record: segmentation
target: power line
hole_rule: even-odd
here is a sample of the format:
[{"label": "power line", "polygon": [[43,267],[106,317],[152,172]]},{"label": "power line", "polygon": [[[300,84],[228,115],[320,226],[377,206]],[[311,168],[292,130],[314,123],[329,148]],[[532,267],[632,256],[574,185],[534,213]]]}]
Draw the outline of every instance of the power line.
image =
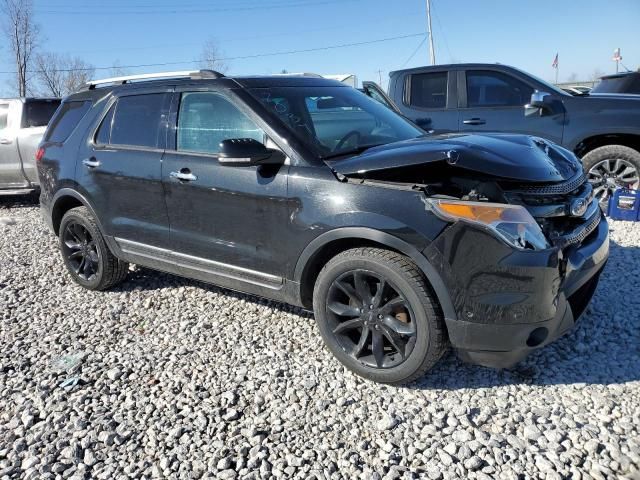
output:
[{"label": "power line", "polygon": [[[306,28],[303,30],[289,30],[276,33],[261,34],[257,35],[230,37],[224,35],[224,42],[243,40],[249,40],[279,37],[293,35],[300,35],[309,32],[335,31],[338,30],[353,30],[353,23],[347,25],[335,25],[326,27],[312,28]],[[202,42],[197,43],[171,43],[141,46],[133,46],[129,45],[123,46],[112,46],[111,48],[83,50],[75,50],[67,53],[74,55],[92,53],[102,53],[107,52],[111,53],[119,49],[126,49],[127,51],[140,50],[151,50],[164,48],[187,47],[202,46]],[[381,19],[377,19],[375,24],[378,25]],[[359,24],[361,26],[366,24]],[[216,39],[215,35],[213,38]]]},{"label": "power line", "polygon": [[[304,49],[273,52],[221,58],[217,60],[222,61],[248,59],[283,55],[321,51],[372,44],[421,36],[425,35],[425,32],[397,36],[378,39],[367,41],[357,42]],[[118,68],[141,68],[165,66],[193,64],[201,63],[201,59],[193,60],[168,62],[144,64],[132,65],[119,65]],[[61,69],[53,70],[50,72],[66,72],[85,71],[108,70],[113,68],[113,66],[107,66],[105,67],[99,67],[72,69]],[[0,74],[16,74],[16,72],[3,71]],[[40,70],[31,70],[26,73],[35,73]]]},{"label": "power line", "polygon": [[410,62],[427,40],[428,36],[424,36],[414,51],[400,67],[401,68],[403,68]]},{"label": "power line", "polygon": [[81,10],[77,7],[54,7],[51,9],[37,9],[35,13],[46,15],[141,15],[186,14],[216,13],[273,9],[279,9],[301,7],[315,6],[339,3],[359,1],[362,0],[315,0],[307,2],[301,2],[297,0],[296,3],[257,4],[237,5],[226,7],[203,8],[193,7],[184,9],[169,5],[167,9],[162,9],[161,6],[154,6],[150,5],[148,10],[142,6],[134,7],[131,10],[124,6],[117,9],[93,8]]}]

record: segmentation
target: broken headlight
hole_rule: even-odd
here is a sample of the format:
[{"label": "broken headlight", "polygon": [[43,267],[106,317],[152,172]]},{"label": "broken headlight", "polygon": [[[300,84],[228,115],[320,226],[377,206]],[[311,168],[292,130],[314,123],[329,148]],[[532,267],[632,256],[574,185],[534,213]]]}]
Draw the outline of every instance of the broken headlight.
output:
[{"label": "broken headlight", "polygon": [[463,201],[444,199],[428,199],[429,203],[436,214],[447,221],[465,221],[483,226],[489,229],[509,244],[520,249],[528,249],[543,250],[550,246],[540,227],[528,211],[522,206],[497,203]]}]

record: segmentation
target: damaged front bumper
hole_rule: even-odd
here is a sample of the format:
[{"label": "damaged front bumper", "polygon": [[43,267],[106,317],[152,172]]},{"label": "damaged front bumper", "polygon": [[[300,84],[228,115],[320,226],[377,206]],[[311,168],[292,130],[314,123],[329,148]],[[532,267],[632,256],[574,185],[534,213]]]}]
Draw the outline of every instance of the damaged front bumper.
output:
[{"label": "damaged front bumper", "polygon": [[449,292],[457,318],[445,318],[451,344],[463,360],[493,368],[508,368],[525,358],[531,351],[549,344],[572,328],[584,311],[595,291],[600,274],[607,260],[609,251],[608,225],[604,216],[597,227],[579,243],[563,249],[555,248],[539,251],[513,249],[488,232],[461,222],[453,223],[423,253],[440,274]]}]

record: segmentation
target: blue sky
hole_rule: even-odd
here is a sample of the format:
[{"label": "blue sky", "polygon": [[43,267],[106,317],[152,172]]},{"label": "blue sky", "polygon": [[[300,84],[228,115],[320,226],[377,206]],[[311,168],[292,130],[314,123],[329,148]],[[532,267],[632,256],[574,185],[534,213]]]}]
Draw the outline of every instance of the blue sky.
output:
[{"label": "blue sky", "polygon": [[[426,9],[424,0],[199,0],[105,0],[99,3],[76,0],[34,0],[36,18],[46,37],[42,49],[79,56],[97,67],[187,61],[200,58],[202,43],[213,37],[225,58],[348,44],[426,32]],[[549,80],[554,79],[553,58],[559,52],[559,80],[564,80],[575,72],[581,80],[590,78],[596,69],[608,73],[616,69],[611,59],[614,48],[622,47],[623,63],[632,70],[640,67],[640,0],[577,1],[561,0],[433,0],[433,18],[437,63],[478,61],[511,64]],[[423,37],[414,37],[356,46],[293,54],[229,60],[229,74],[295,72],[356,73],[359,79],[379,79],[381,69],[384,83],[390,70],[428,64],[428,46],[426,42],[416,51]],[[186,64],[126,69],[131,73],[191,69],[195,64]],[[0,50],[0,71],[14,71],[9,52],[4,41]],[[6,93],[9,75],[0,73],[0,93]],[[96,77],[109,76],[110,71],[96,71]]]}]

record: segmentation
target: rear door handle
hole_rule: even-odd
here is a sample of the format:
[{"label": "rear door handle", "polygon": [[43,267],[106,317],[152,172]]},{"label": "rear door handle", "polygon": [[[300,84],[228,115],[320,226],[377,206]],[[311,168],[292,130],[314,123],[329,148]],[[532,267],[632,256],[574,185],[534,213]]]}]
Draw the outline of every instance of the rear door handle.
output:
[{"label": "rear door handle", "polygon": [[96,157],[90,157],[92,158],[84,159],[82,162],[85,166],[92,169],[93,168],[99,167],[102,163],[95,158]]},{"label": "rear door handle", "polygon": [[0,144],[4,145],[8,145],[12,143],[11,139],[3,138],[1,139],[0,140]]},{"label": "rear door handle", "polygon": [[478,118],[470,118],[472,119],[467,119],[463,120],[463,124],[470,125],[482,125],[486,124],[486,121],[484,119]]},{"label": "rear door handle", "polygon": [[183,169],[179,172],[170,172],[169,176],[172,178],[182,181],[188,181],[188,182],[197,180],[197,176],[193,175],[188,169]]}]

